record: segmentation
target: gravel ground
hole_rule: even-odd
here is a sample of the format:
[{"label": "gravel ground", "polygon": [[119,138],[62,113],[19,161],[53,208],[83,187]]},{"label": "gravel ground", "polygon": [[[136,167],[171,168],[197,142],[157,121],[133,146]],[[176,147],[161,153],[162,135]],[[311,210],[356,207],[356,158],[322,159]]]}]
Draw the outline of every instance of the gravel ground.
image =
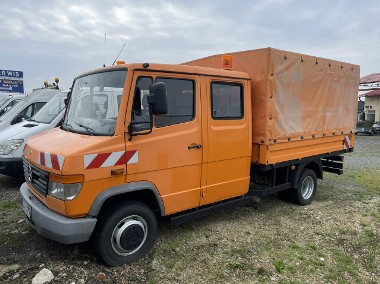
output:
[{"label": "gravel ground", "polygon": [[131,265],[114,268],[107,267],[97,261],[89,244],[63,245],[39,237],[25,219],[18,205],[18,189],[22,181],[0,176],[0,283],[31,283],[34,276],[45,267],[53,273],[54,279],[49,283],[234,283],[380,283],[380,136],[363,136],[356,136],[355,152],[345,155],[345,174],[341,176],[326,174],[324,181],[319,181],[319,189],[312,205],[302,207],[281,201],[276,195],[265,197],[258,203],[253,202],[250,206],[231,209],[176,227],[170,227],[166,219],[160,220],[158,238],[152,252],[144,259]]}]

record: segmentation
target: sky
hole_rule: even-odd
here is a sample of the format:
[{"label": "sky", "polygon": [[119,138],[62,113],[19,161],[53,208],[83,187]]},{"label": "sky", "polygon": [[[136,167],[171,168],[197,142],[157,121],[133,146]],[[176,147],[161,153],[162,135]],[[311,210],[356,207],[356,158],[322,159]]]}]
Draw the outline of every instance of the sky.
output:
[{"label": "sky", "polygon": [[65,89],[71,87],[74,78],[84,72],[100,67],[104,64],[111,66],[125,43],[119,59],[128,62],[147,62],[176,64],[215,54],[268,47],[280,49],[357,64],[361,66],[361,76],[380,72],[380,1],[313,0],[309,1],[293,0],[205,0],[183,1],[148,0],[144,1],[120,0],[83,0],[79,1],[69,0],[34,1],[30,0],[0,0],[0,70],[15,70],[24,72],[24,89],[29,93],[34,88],[42,87],[44,81],[52,82],[56,76],[60,78],[60,88]]}]

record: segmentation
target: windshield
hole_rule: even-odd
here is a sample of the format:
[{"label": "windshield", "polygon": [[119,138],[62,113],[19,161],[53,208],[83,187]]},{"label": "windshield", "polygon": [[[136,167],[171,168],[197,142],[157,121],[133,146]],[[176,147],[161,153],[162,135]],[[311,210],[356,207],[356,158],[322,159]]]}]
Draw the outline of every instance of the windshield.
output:
[{"label": "windshield", "polygon": [[120,70],[102,72],[88,75],[78,78],[74,83],[70,101],[63,125],[63,130],[90,135],[95,135],[110,136],[114,134],[116,123],[127,71],[126,69]]},{"label": "windshield", "polygon": [[63,93],[58,95],[53,98],[41,108],[41,110],[36,113],[32,118],[31,120],[36,122],[48,124],[52,122],[57,115],[61,112],[65,106],[65,102],[64,101],[67,97],[67,93]]}]

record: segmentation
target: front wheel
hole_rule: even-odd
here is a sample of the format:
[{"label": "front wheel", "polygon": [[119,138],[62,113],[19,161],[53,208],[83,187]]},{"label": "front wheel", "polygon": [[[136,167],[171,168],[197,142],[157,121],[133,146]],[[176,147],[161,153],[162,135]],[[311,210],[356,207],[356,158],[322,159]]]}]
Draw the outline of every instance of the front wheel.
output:
[{"label": "front wheel", "polygon": [[99,221],[94,241],[95,249],[99,258],[107,264],[111,266],[117,266],[130,263],[144,257],[153,246],[157,232],[157,221],[155,216],[151,209],[141,202],[135,201],[129,201],[120,203],[104,213]]}]

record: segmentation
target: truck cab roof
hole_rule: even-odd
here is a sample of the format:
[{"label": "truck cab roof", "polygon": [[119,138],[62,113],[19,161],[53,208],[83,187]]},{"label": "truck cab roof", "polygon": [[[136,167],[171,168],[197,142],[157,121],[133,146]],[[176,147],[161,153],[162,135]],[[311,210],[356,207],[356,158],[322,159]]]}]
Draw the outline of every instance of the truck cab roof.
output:
[{"label": "truck cab roof", "polygon": [[101,68],[90,71],[82,74],[77,77],[81,77],[88,74],[104,71],[116,69],[140,70],[145,71],[163,71],[167,72],[178,73],[197,74],[204,75],[225,77],[245,79],[250,79],[248,74],[245,72],[234,71],[222,69],[204,67],[184,65],[169,64],[147,63],[129,63],[127,64],[123,64],[106,67]]}]

